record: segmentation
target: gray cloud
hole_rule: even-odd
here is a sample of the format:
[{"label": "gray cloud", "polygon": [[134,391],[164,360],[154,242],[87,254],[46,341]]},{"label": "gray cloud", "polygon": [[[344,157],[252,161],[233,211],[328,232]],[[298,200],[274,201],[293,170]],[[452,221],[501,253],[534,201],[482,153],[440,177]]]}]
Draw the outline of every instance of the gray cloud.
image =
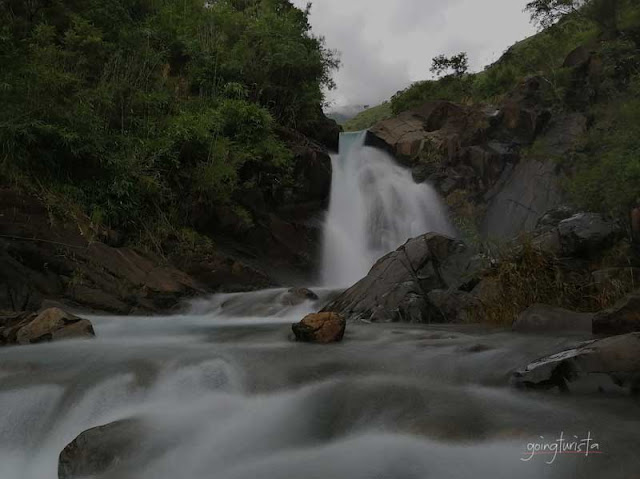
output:
[{"label": "gray cloud", "polygon": [[[315,33],[325,37],[328,47],[341,51],[342,68],[335,75],[337,89],[328,95],[335,107],[357,104],[378,104],[414,81],[431,77],[429,70],[431,58],[441,53],[450,54],[468,51],[473,70],[478,70],[497,59],[504,50],[512,44],[532,34],[534,29],[523,9],[528,0],[312,0],[311,22]],[[302,8],[308,0],[292,0]]]}]

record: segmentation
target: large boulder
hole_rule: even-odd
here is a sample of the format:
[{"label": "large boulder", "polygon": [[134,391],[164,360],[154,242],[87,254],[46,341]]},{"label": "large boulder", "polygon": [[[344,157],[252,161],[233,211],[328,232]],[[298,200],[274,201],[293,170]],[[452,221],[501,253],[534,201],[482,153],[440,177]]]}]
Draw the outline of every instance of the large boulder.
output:
[{"label": "large boulder", "polygon": [[619,223],[598,213],[580,212],[575,212],[565,207],[560,207],[546,213],[539,221],[536,230],[532,233],[534,245],[541,250],[558,256],[590,258],[596,256],[608,247],[613,245],[622,236],[623,231]]},{"label": "large boulder", "polygon": [[457,290],[469,290],[468,285],[474,281],[478,272],[482,265],[482,261],[478,261],[462,242],[447,237],[434,234],[427,234],[411,240],[397,250],[383,257],[373,266],[368,275],[322,309],[326,312],[337,312],[349,318],[383,322],[419,322],[426,323],[451,321],[456,320],[446,313],[451,305],[450,296]]},{"label": "large boulder", "polygon": [[0,317],[0,345],[25,345],[67,339],[90,338],[95,336],[91,322],[68,313],[58,308],[50,308],[38,313],[21,313]]},{"label": "large boulder", "polygon": [[298,323],[292,325],[292,329],[297,340],[303,342],[326,344],[342,341],[346,327],[346,321],[341,315],[334,313],[319,313],[308,315]]},{"label": "large boulder", "polygon": [[596,314],[593,320],[593,333],[599,335],[616,335],[634,332],[640,332],[640,290],[628,295],[622,299],[612,307]]},{"label": "large boulder", "polygon": [[405,164],[411,166],[415,165],[426,152],[435,147],[444,159],[454,160],[464,147],[471,146],[483,133],[488,127],[491,113],[482,110],[455,104],[447,101],[428,102],[416,109],[404,112],[397,116],[382,121],[371,128],[367,140],[369,144],[387,149],[400,161]]},{"label": "large boulder", "polygon": [[587,313],[579,313],[552,306],[541,304],[535,304],[520,314],[512,326],[513,331],[521,333],[538,333],[545,334],[563,332],[570,332],[591,334],[592,328],[592,324],[593,314]]},{"label": "large boulder", "polygon": [[82,433],[63,449],[59,456],[58,469],[58,479],[77,479],[98,476],[128,462],[133,456],[143,437],[143,426],[139,420],[130,419],[115,422],[90,429]]},{"label": "large boulder", "polygon": [[550,389],[556,387],[565,391],[571,390],[604,391],[614,388],[626,388],[634,392],[638,392],[640,388],[640,332],[626,335],[612,337],[597,341],[589,341],[581,344],[574,348],[538,360],[517,371],[513,374],[512,381],[515,386],[537,389]]}]

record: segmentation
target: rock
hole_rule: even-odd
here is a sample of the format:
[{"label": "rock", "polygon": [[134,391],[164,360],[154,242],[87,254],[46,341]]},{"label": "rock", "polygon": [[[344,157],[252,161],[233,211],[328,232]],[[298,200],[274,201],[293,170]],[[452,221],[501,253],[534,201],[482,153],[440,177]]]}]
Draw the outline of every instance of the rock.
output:
[{"label": "rock", "polygon": [[541,218],[532,234],[532,243],[540,250],[558,256],[581,258],[590,258],[598,255],[606,248],[614,244],[622,235],[622,229],[616,221],[607,218],[598,213],[576,212],[568,207],[562,207],[546,212]]},{"label": "rock", "polygon": [[59,456],[58,469],[58,479],[77,479],[97,476],[115,468],[119,465],[125,463],[133,457],[136,447],[142,439],[143,426],[139,420],[130,419],[115,422],[90,429],[82,433],[63,449]]},{"label": "rock", "polygon": [[[289,147],[294,155],[293,162],[293,180],[294,187],[289,198],[285,198],[281,195],[276,199],[279,203],[291,205],[296,204],[315,203],[322,207],[326,206],[330,192],[332,177],[332,168],[331,159],[327,150],[324,146],[293,130],[280,128],[277,133]],[[332,146],[337,152],[338,146],[339,131],[331,142]],[[256,210],[265,205],[246,205],[251,209]]]},{"label": "rock", "polygon": [[54,300],[77,306],[122,314],[128,313],[134,306],[149,311],[168,310],[186,297],[205,293],[206,289],[187,275],[167,265],[166,261],[153,254],[128,248],[116,248],[88,238],[100,237],[100,232],[95,232],[88,219],[83,217],[65,218],[52,222],[47,207],[38,198],[13,189],[0,187],[0,309],[19,311],[36,311],[45,300]]},{"label": "rock", "polygon": [[313,121],[308,121],[302,125],[298,125],[298,129],[308,137],[318,142],[325,147],[333,151],[338,151],[339,136],[342,131],[342,127],[334,120],[327,117],[320,107],[316,107],[315,118]]},{"label": "rock", "polygon": [[500,123],[496,134],[497,138],[521,145],[526,145],[532,143],[547,124],[551,116],[550,111],[545,108],[542,94],[546,83],[543,78],[536,76],[529,76],[505,97],[500,109]]},{"label": "rock", "polygon": [[589,256],[601,252],[603,248],[611,245],[622,235],[622,229],[617,222],[605,218],[601,215],[596,213],[577,213],[571,217],[561,221],[558,226],[558,230],[562,247],[563,254],[569,256]]},{"label": "rock", "polygon": [[607,309],[596,314],[593,320],[593,333],[597,335],[616,335],[634,332],[640,332],[640,290],[628,295],[617,303],[611,308]]},{"label": "rock", "polygon": [[531,153],[517,164],[514,169],[504,171],[500,190],[490,202],[481,230],[487,237],[503,238],[511,238],[522,232],[533,231],[538,225],[538,221],[551,210],[562,204],[564,198],[559,180],[562,176],[557,167],[557,163],[553,158],[562,157],[576,145],[587,127],[586,118],[580,114],[566,114],[553,119],[548,127],[538,139],[533,148],[535,153]]},{"label": "rock", "polygon": [[434,234],[427,234],[411,240],[397,250],[383,257],[373,266],[368,275],[323,308],[323,312],[337,312],[349,318],[385,322],[443,322],[456,320],[432,302],[440,298],[439,305],[444,307],[451,302],[441,293],[433,293],[431,300],[428,294],[437,291],[454,291],[462,288],[472,280],[484,264],[475,257],[462,242],[447,237]]},{"label": "rock", "polygon": [[68,313],[58,308],[50,308],[38,313],[20,313],[0,318],[0,345],[25,345],[57,340],[95,337],[95,335],[91,322]]},{"label": "rock", "polygon": [[430,304],[438,309],[445,322],[458,323],[467,323],[473,320],[471,314],[472,310],[478,306],[478,300],[473,294],[463,291],[453,289],[451,290],[435,290],[431,291],[427,294],[427,298]]},{"label": "rock", "polygon": [[315,301],[319,299],[318,295],[309,289],[305,288],[290,288],[287,292],[281,299],[281,303],[285,305],[295,306],[303,303],[307,301]]},{"label": "rock", "polygon": [[292,325],[292,329],[298,341],[322,344],[325,344],[342,341],[346,327],[346,321],[341,315],[334,313],[326,313],[311,314],[307,316],[299,323]]},{"label": "rock", "polygon": [[538,360],[515,372],[512,378],[512,382],[515,386],[539,389],[549,389],[557,387],[565,391],[570,389],[577,390],[585,388],[593,392],[606,390],[614,385],[620,387],[628,388],[633,392],[638,392],[640,385],[640,333],[634,333],[625,335],[608,338],[602,340],[585,342],[573,349],[567,350]]},{"label": "rock", "polygon": [[525,333],[553,333],[562,332],[591,333],[593,314],[585,313],[577,313],[557,307],[541,304],[535,304],[522,313],[513,324],[512,328],[514,332]]},{"label": "rock", "polygon": [[368,144],[386,149],[400,161],[409,166],[413,166],[420,155],[428,148],[434,148],[440,152],[444,158],[451,160],[460,152],[462,147],[470,146],[474,141],[488,126],[487,114],[482,110],[459,105],[446,101],[433,101],[428,102],[416,109],[404,112],[397,116],[384,120],[370,128],[366,141]]}]

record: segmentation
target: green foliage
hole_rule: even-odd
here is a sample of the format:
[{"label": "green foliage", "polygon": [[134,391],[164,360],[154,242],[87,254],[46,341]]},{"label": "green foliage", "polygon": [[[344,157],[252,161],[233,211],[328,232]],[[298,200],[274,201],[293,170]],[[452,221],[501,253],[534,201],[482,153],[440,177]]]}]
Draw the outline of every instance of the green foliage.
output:
[{"label": "green foliage", "polygon": [[367,129],[379,122],[391,117],[393,113],[390,102],[385,102],[380,105],[373,107],[367,109],[348,121],[343,126],[345,131],[359,131]]},{"label": "green foliage", "polygon": [[582,16],[597,24],[603,32],[608,33],[617,31],[619,23],[619,17],[624,7],[634,3],[637,0],[533,0],[526,4],[525,10],[531,14],[531,18],[543,28],[547,28],[566,16],[570,14],[577,16]]},{"label": "green foliage", "polygon": [[626,218],[632,208],[640,204],[640,192],[637,187],[640,182],[640,77],[636,77],[632,86],[633,94],[602,106],[597,113],[598,123],[589,131],[585,148],[574,158],[576,173],[569,183],[568,188],[575,203],[584,208],[595,211],[602,211]]},{"label": "green foliage", "polygon": [[439,77],[445,75],[452,75],[459,78],[468,73],[469,66],[468,63],[468,55],[464,52],[459,53],[459,54],[448,57],[442,54],[432,59],[432,65],[430,71]]},{"label": "green foliage", "polygon": [[323,39],[311,35],[307,11],[298,10],[287,0],[221,0],[206,3],[199,0],[69,0],[0,1],[0,161],[2,177],[21,177],[65,191],[95,220],[114,227],[138,228],[140,218],[180,208],[179,220],[187,222],[191,205],[219,205],[233,202],[246,183],[272,188],[268,180],[274,176],[287,177],[292,155],[276,136],[277,125],[293,127],[314,123],[324,99],[322,89],[332,87],[331,72],[339,64],[334,53],[326,49]]},{"label": "green foliage", "polygon": [[598,30],[591,21],[582,17],[569,17],[550,28],[513,46],[495,63],[489,66],[483,71],[475,74],[449,75],[436,81],[430,80],[415,83],[406,89],[397,93],[392,99],[392,109],[395,114],[419,106],[427,101],[440,100],[469,103],[493,102],[511,90],[527,76],[538,74],[545,78],[558,98],[562,95],[562,81],[567,82],[566,73],[562,71],[561,67],[568,53],[596,36]]},{"label": "green foliage", "polygon": [[541,27],[545,28],[550,26],[566,15],[578,12],[581,7],[588,1],[586,0],[532,0],[525,5],[525,10],[530,13],[532,21],[538,23]]},{"label": "green foliage", "polygon": [[416,83],[407,89],[398,93],[391,98],[392,109],[394,114],[398,114],[403,111],[419,106],[426,102],[436,100],[446,100],[460,103],[464,103],[471,100],[474,77],[470,76],[457,77],[451,75],[443,78],[437,81],[429,80]]}]

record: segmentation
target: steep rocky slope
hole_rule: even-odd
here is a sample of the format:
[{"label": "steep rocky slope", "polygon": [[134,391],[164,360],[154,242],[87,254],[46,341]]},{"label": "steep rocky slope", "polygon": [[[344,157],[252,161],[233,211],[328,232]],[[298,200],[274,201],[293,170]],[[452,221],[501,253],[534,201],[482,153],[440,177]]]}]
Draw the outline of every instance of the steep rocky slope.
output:
[{"label": "steep rocky slope", "polygon": [[587,115],[578,111],[555,111],[545,99],[546,87],[543,78],[533,76],[527,79],[498,105],[465,106],[443,101],[430,102],[420,107],[379,123],[370,129],[368,143],[388,149],[401,163],[412,168],[415,180],[432,182],[449,205],[460,229],[464,232],[492,239],[509,239],[520,232],[532,230],[545,212],[563,203],[563,194],[560,183],[565,174],[555,160],[571,151],[577,144],[587,127]]}]

